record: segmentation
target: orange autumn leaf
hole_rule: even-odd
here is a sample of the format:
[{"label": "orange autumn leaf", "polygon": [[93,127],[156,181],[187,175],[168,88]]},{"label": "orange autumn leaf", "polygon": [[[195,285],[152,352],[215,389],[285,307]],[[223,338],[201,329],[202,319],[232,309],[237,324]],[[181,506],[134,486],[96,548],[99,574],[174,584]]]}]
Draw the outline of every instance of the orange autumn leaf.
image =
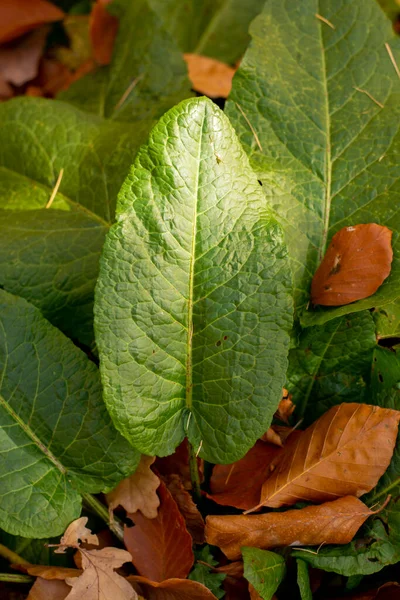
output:
[{"label": "orange autumn leaf", "polygon": [[176,503],[181,513],[185,520],[187,529],[192,537],[195,544],[204,544],[204,533],[205,523],[203,518],[192,498],[188,491],[184,487],[179,475],[173,474],[164,478],[164,481],[168,489]]},{"label": "orange autumn leaf", "polygon": [[35,577],[39,577],[46,580],[56,580],[65,581],[65,579],[72,577],[77,577],[81,575],[83,571],[80,569],[69,568],[57,566],[53,566],[24,564],[25,565],[13,565],[13,568],[18,568],[18,570],[25,572]]},{"label": "orange autumn leaf", "polygon": [[106,498],[109,506],[110,513],[119,505],[123,507],[128,513],[134,513],[140,510],[144,516],[150,519],[157,517],[157,510],[160,503],[159,498],[156,491],[160,484],[159,478],[155,475],[151,469],[151,465],[154,463],[155,457],[142,455],[138,466],[135,472],[129,477],[121,481],[114,490],[106,494]]},{"label": "orange autumn leaf", "polygon": [[289,423],[289,419],[295,410],[295,406],[292,401],[292,395],[283,387],[283,396],[274,415],[274,417],[282,421],[288,425]]},{"label": "orange autumn leaf", "polygon": [[193,89],[212,98],[220,97],[227,98],[231,90],[233,77],[235,73],[235,69],[213,58],[195,54],[185,54],[183,55],[188,67],[188,74],[193,86]]},{"label": "orange autumn leaf", "polygon": [[275,507],[288,506],[300,501],[322,502],[347,495],[353,495],[358,497],[372,489],[389,466],[396,440],[400,415],[400,411],[353,403],[344,404],[333,407],[298,436],[290,436],[284,448],[273,465],[275,468],[262,487],[261,499],[256,508],[263,506]]},{"label": "orange autumn leaf", "polygon": [[[161,475],[165,476],[175,474],[179,475],[186,490],[191,490],[192,488],[191,477],[189,463],[189,445],[186,437],[175,450],[174,454],[161,458],[157,457],[154,465],[157,472]],[[203,460],[198,457],[197,461],[199,473],[200,481],[203,481]]]},{"label": "orange autumn leaf", "polygon": [[[221,505],[231,506],[247,510],[258,504],[263,483],[270,472],[270,468],[282,451],[282,448],[258,440],[255,445],[251,448],[243,458],[233,464],[225,465],[216,465],[213,470],[210,482],[210,493],[206,496]],[[300,432],[295,431],[293,435],[298,436]]]},{"label": "orange autumn leaf", "polygon": [[63,581],[57,580],[46,580],[38,577],[30,590],[27,600],[65,600],[72,589]]},{"label": "orange autumn leaf", "polygon": [[109,12],[106,7],[110,0],[97,0],[93,5],[89,22],[89,31],[92,48],[93,56],[96,62],[100,65],[108,65],[111,61],[115,38],[118,30],[119,23],[118,19]]},{"label": "orange autumn leaf", "polygon": [[313,278],[311,288],[311,302],[316,305],[335,306],[345,305],[370,296],[375,293],[390,273],[393,254],[391,246],[392,231],[386,227],[371,223],[357,225],[344,228],[334,235],[324,257]]},{"label": "orange autumn leaf", "polygon": [[148,519],[139,512],[126,515],[134,522],[134,527],[124,527],[124,544],[132,556],[132,561],[140,575],[153,581],[160,582],[172,578],[185,578],[189,573],[194,561],[194,556],[192,548],[192,539],[186,527],[184,519],[180,512],[176,503],[162,481],[158,491],[160,498],[160,506],[156,518]]},{"label": "orange autumn leaf", "polygon": [[271,444],[275,445],[279,447],[283,447],[282,439],[281,438],[278,432],[276,432],[274,428],[270,427],[261,437],[261,441],[267,442]]},{"label": "orange autumn leaf", "polygon": [[359,528],[369,516],[375,514],[359,500],[352,496],[346,496],[337,500],[320,505],[291,510],[279,513],[269,513],[258,515],[213,516],[206,517],[206,539],[207,543],[218,546],[230,560],[237,560],[241,555],[242,546],[248,546],[266,549],[274,547],[294,545],[298,546],[319,545],[323,543],[332,544],[345,544],[350,542]]},{"label": "orange autumn leaf", "polygon": [[64,13],[51,2],[44,0],[1,0],[0,5],[0,42],[1,44],[12,40],[31,30],[36,28],[41,25],[63,19]]},{"label": "orange autumn leaf", "polygon": [[176,578],[172,578],[159,583],[152,581],[144,577],[136,576],[129,576],[127,579],[134,587],[137,593],[142,596],[147,600],[216,600],[216,596],[206,587],[199,583],[194,581]]}]

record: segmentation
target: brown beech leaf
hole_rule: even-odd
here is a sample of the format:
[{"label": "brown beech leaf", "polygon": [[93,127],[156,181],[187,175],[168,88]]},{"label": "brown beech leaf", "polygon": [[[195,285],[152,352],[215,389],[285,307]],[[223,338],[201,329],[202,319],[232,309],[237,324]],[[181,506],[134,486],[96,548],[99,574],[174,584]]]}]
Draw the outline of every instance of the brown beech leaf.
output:
[{"label": "brown beech leaf", "polygon": [[136,576],[129,576],[127,579],[133,586],[138,594],[148,600],[216,600],[216,598],[208,588],[198,582],[176,578],[172,578],[159,583],[152,581],[144,577]]},{"label": "brown beech leaf", "polygon": [[[251,583],[248,584],[249,589],[250,599],[253,600],[263,600],[262,596],[261,596]],[[277,596],[273,596],[271,599],[271,600],[275,600]]]},{"label": "brown beech leaf", "polygon": [[311,288],[311,302],[316,305],[335,306],[345,305],[370,296],[375,293],[390,273],[393,254],[391,245],[392,231],[386,227],[371,223],[345,227],[334,235],[324,257],[313,278]]},{"label": "brown beech leaf", "polygon": [[30,590],[27,600],[65,600],[72,589],[63,581],[57,580],[46,580],[40,577],[38,577]]},{"label": "brown beech leaf", "polygon": [[[192,489],[191,477],[189,463],[189,447],[187,438],[185,438],[177,448],[173,454],[169,456],[161,458],[156,457],[155,467],[158,473],[164,476],[174,474],[176,474],[180,476],[185,489],[190,490]],[[203,460],[198,457],[197,462],[199,470],[200,481],[203,481]]]},{"label": "brown beech leaf", "polygon": [[108,65],[111,61],[114,43],[118,29],[119,23],[118,19],[114,16],[106,9],[106,5],[109,4],[110,0],[97,0],[93,5],[89,22],[89,30],[93,55],[96,62],[101,65]]},{"label": "brown beech leaf", "polygon": [[33,576],[42,578],[46,580],[56,580],[65,581],[66,578],[77,577],[81,575],[83,571],[80,569],[68,568],[56,566],[36,565],[31,565],[26,565],[13,565],[12,564],[13,568],[18,568],[18,570],[25,572]]},{"label": "brown beech leaf", "polygon": [[235,73],[235,69],[215,59],[205,56],[194,54],[185,54],[183,55],[188,67],[188,75],[193,85],[193,89],[212,98],[222,97],[226,99],[231,90],[233,77]]},{"label": "brown beech leaf", "polygon": [[344,404],[333,407],[308,428],[298,436],[291,435],[283,449],[273,465],[274,469],[263,485],[260,504],[256,506],[278,507],[291,505],[299,501],[323,502],[347,495],[353,495],[358,497],[372,489],[389,466],[395,444],[400,416],[400,412],[375,406],[352,403]]},{"label": "brown beech leaf", "polygon": [[186,527],[184,519],[180,512],[176,503],[162,481],[158,491],[161,501],[157,517],[153,519],[146,518],[139,512],[127,515],[134,523],[134,527],[124,527],[124,542],[132,557],[132,561],[139,574],[154,581],[159,582],[172,578],[185,578],[189,573],[194,561],[192,546],[192,539]]},{"label": "brown beech leaf", "polygon": [[33,79],[38,75],[39,65],[48,32],[47,26],[34,31],[11,45],[0,48],[0,74],[3,79],[16,86],[20,86]]},{"label": "brown beech leaf", "polygon": [[188,491],[184,487],[179,475],[172,474],[165,477],[164,481],[173,498],[177,504],[180,511],[185,520],[187,528],[195,544],[204,544],[204,535],[205,523],[203,518],[192,498]]},{"label": "brown beech leaf", "polygon": [[292,401],[292,396],[284,387],[283,389],[282,398],[274,415],[274,417],[288,424],[289,424],[289,419],[295,410],[295,406]]},{"label": "brown beech leaf", "polygon": [[212,516],[206,517],[206,539],[207,543],[218,546],[230,560],[237,560],[241,555],[241,547],[247,546],[265,549],[282,546],[301,546],[326,544],[345,544],[350,542],[359,528],[369,516],[375,514],[358,499],[352,496],[346,496],[337,500],[316,506],[310,506],[300,509],[295,509],[279,513],[269,513],[258,515]]},{"label": "brown beech leaf", "polygon": [[0,43],[4,43],[14,39],[29,31],[36,28],[41,25],[55,21],[62,20],[65,14],[51,2],[44,0],[1,0],[0,5]]},{"label": "brown beech leaf", "polygon": [[275,445],[279,447],[283,447],[282,439],[272,426],[261,436],[261,438],[260,439],[265,442]]},{"label": "brown beech leaf", "polygon": [[98,545],[98,537],[90,532],[92,531],[86,527],[88,519],[87,517],[82,517],[77,519],[70,524],[61,538],[60,543],[54,552],[57,553],[65,553],[67,548],[79,548],[80,542],[86,542],[91,544]]},{"label": "brown beech leaf", "polygon": [[157,511],[160,501],[156,491],[160,484],[160,480],[151,469],[151,465],[155,462],[155,457],[142,455],[138,466],[135,472],[129,477],[121,481],[116,488],[106,495],[107,500],[110,512],[120,505],[129,513],[134,513],[140,510],[144,516],[150,519],[157,518]]}]

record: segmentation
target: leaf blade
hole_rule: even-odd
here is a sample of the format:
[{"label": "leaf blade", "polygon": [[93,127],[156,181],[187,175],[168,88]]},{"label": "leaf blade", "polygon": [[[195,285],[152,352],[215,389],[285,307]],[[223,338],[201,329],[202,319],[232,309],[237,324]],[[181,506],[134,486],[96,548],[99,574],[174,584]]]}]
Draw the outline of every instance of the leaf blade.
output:
[{"label": "leaf blade", "polygon": [[270,600],[278,587],[284,576],[286,571],[285,564],[283,557],[273,552],[247,547],[242,548],[244,564],[244,576],[254,587],[261,596],[262,600]]}]

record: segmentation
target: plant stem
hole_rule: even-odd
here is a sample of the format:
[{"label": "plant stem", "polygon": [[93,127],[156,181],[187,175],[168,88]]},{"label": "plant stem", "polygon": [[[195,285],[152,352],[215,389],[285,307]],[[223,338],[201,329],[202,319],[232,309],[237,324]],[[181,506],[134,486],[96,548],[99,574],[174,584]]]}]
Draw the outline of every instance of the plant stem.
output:
[{"label": "plant stem", "polygon": [[109,513],[106,507],[94,496],[90,494],[84,494],[83,499],[86,506],[91,509],[98,516],[102,519],[121,542],[123,542],[124,538],[124,533],[123,526],[120,520],[116,516],[111,522]]},{"label": "plant stem", "polygon": [[34,578],[28,575],[19,574],[1,573],[0,573],[0,581],[4,582],[19,583],[32,583],[33,579]]},{"label": "plant stem", "polygon": [[200,480],[196,453],[192,445],[188,441],[189,449],[189,463],[191,479],[192,484],[193,488],[193,493],[196,503],[200,503],[201,497]]},{"label": "plant stem", "polygon": [[5,546],[1,544],[0,545],[0,557],[2,557],[11,563],[18,564],[30,564],[29,561],[28,561],[16,553]]}]

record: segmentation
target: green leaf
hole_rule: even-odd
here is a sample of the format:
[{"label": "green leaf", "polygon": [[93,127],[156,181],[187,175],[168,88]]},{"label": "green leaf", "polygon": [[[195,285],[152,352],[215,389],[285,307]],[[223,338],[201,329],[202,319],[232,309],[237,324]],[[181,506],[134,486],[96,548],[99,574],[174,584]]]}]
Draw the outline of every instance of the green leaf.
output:
[{"label": "green leaf", "polygon": [[312,422],[334,405],[344,402],[364,402],[366,395],[376,343],[374,320],[368,310],[359,313],[335,319],[325,325],[306,328],[301,332],[297,347],[290,351],[286,386],[293,395],[293,400],[296,404],[296,414],[299,418],[306,414],[306,424]]},{"label": "green leaf", "polygon": [[81,513],[81,494],[107,491],[136,468],[140,456],[114,429],[101,398],[101,386],[97,368],[76,346],[42,317],[38,310],[24,300],[0,290],[0,457],[2,468],[2,482],[0,492],[0,526],[9,533],[26,537],[46,537],[63,532],[68,524]]},{"label": "green leaf", "polygon": [[[250,28],[253,40],[234,79],[232,92],[226,109],[261,181],[269,204],[278,212],[286,232],[294,276],[296,303],[299,310],[306,305],[311,280],[332,235],[344,226],[372,222],[384,224],[393,230],[394,259],[390,276],[372,297],[340,308],[328,308],[304,312],[303,325],[321,324],[338,316],[391,303],[400,296],[400,271],[399,248],[400,214],[397,208],[400,197],[400,170],[398,158],[400,147],[400,81],[385,45],[387,42],[395,60],[400,64],[400,40],[395,36],[390,23],[374,0],[355,0],[348,2],[333,0],[305,0],[301,2],[270,0]],[[318,15],[330,23],[323,22]]]},{"label": "green leaf", "polygon": [[300,592],[301,600],[312,600],[312,592],[311,590],[307,563],[303,560],[298,558],[296,561],[297,565],[297,581]]},{"label": "green leaf", "polygon": [[285,563],[283,557],[273,552],[249,547],[243,547],[242,550],[244,565],[244,576],[254,587],[261,596],[263,600],[270,600],[277,589],[285,574]]},{"label": "green leaf", "polygon": [[[114,123],[84,113],[66,104],[52,100],[22,98],[0,104],[0,189],[1,207],[12,211],[31,211],[30,215],[25,212],[2,212],[0,223],[1,284],[9,291],[21,295],[42,309],[48,318],[69,335],[88,345],[93,342],[93,291],[98,269],[98,259],[105,233],[114,218],[117,193],[140,144],[148,133],[150,125],[147,121],[137,125]],[[64,169],[59,189],[50,210],[45,209],[59,174]]]},{"label": "green leaf", "polygon": [[385,305],[382,307],[375,310],[373,314],[376,326],[376,332],[379,338],[396,337],[400,337],[400,303],[396,301]]},{"label": "green leaf", "polygon": [[394,21],[399,17],[400,13],[400,5],[397,0],[377,0],[377,1],[390,20]]},{"label": "green leaf", "polygon": [[[221,589],[221,585],[227,574],[213,572],[207,565],[197,562],[188,577],[190,580],[199,582],[208,588],[217,598],[221,598],[225,595],[225,591]],[[200,550],[195,552],[195,556],[196,560],[206,563],[212,567],[217,565],[218,563],[214,558],[210,551],[210,547],[207,545]]]},{"label": "green leaf", "polygon": [[131,122],[146,119],[157,119],[167,110],[181,100],[190,96],[191,84],[187,76],[187,69],[178,46],[163,27],[161,20],[150,7],[148,0],[125,1],[118,3],[120,22],[111,64],[85,76],[70,86],[68,90],[59,94],[58,98],[73,104],[79,108],[113,120]]},{"label": "green leaf", "polygon": [[148,144],[142,147],[119,196],[117,222],[110,230],[104,247],[95,301],[95,332],[100,355],[105,401],[117,428],[144,454],[170,455],[186,435],[196,449],[201,445],[200,455],[211,462],[230,463],[241,457],[269,425],[280,398],[287,365],[287,355],[292,317],[291,278],[281,229],[266,208],[261,190],[227,118],[210,100],[198,98],[185,101],[167,113],[152,131]]}]

